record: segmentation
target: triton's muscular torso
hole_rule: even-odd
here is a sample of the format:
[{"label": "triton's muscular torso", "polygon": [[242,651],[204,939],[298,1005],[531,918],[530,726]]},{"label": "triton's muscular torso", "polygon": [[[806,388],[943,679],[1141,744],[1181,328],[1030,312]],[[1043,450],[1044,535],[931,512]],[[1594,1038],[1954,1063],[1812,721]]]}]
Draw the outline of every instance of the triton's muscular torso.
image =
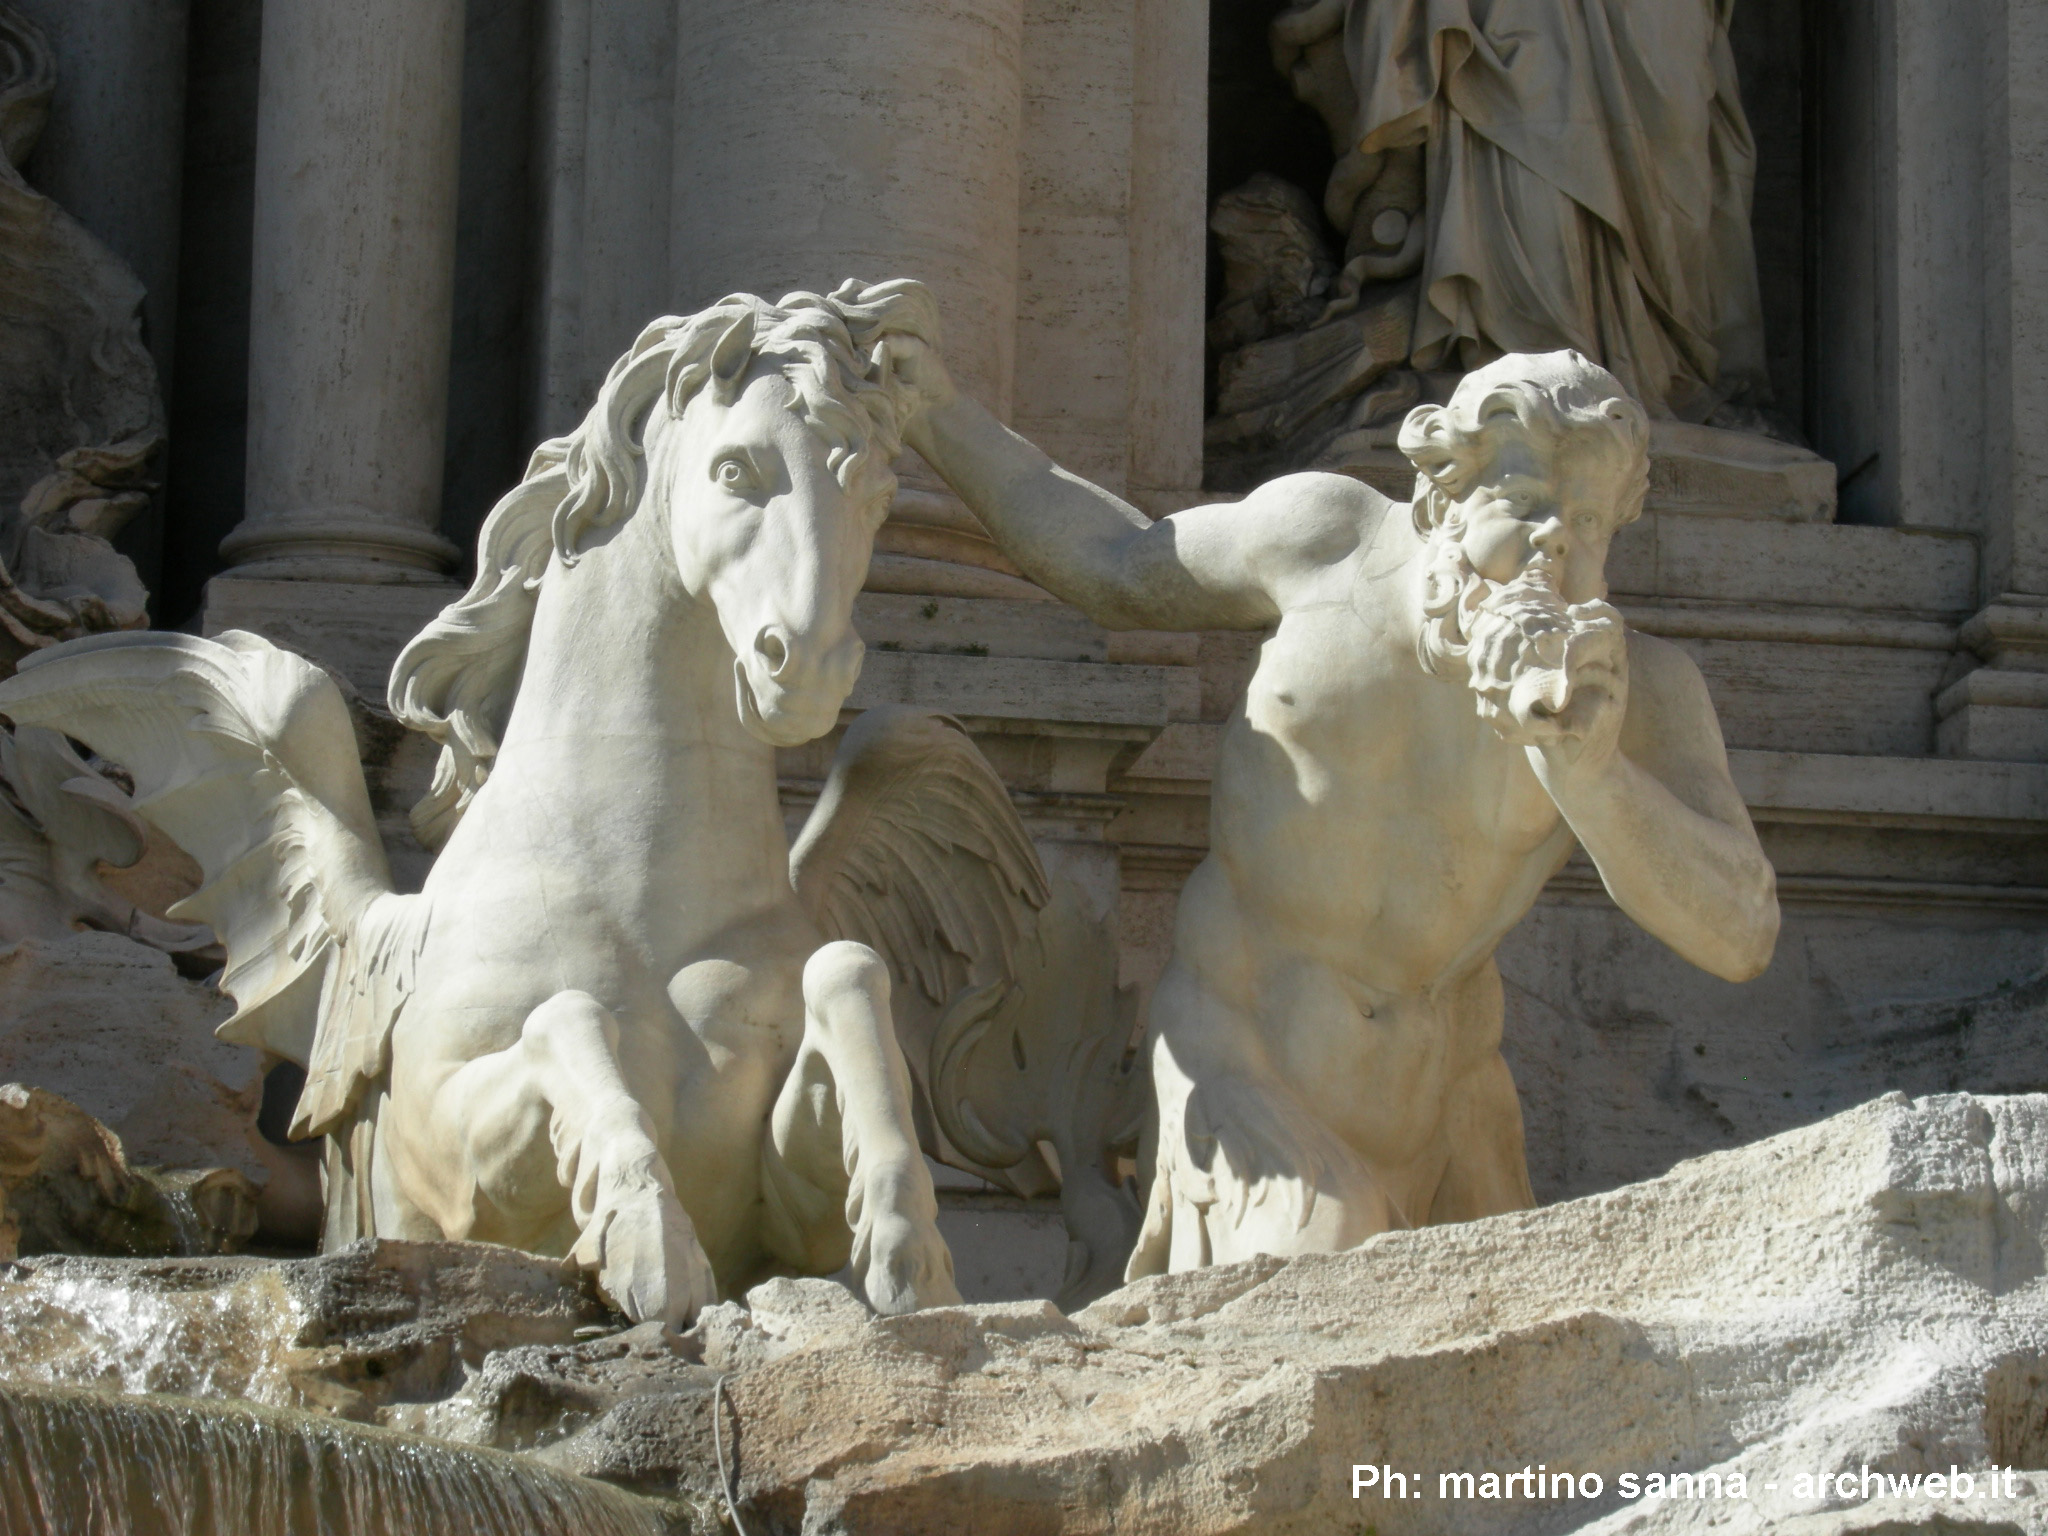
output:
[{"label": "triton's muscular torso", "polygon": [[[1254,1026],[1271,1064],[1359,1149],[1398,1162],[1432,1131],[1444,1084],[1498,1047],[1498,1012],[1450,1007],[1452,995],[1521,916],[1570,849],[1570,833],[1524,757],[1479,717],[1469,688],[1425,673],[1416,657],[1424,544],[1401,509],[1365,493],[1358,547],[1289,607],[1263,647],[1243,705],[1225,727],[1212,789],[1211,852],[1182,895],[1175,959],[1213,1000]],[[1169,998],[1155,1024],[1169,1033],[1180,1027]]]}]

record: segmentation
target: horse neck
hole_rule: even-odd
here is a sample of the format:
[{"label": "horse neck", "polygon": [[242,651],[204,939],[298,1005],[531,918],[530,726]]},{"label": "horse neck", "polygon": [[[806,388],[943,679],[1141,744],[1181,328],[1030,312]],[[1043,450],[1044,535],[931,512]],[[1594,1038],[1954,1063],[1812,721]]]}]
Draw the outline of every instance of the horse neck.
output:
[{"label": "horse neck", "polygon": [[555,559],[541,587],[520,687],[487,788],[494,812],[518,818],[521,806],[539,808],[548,821],[549,860],[582,858],[614,888],[675,881],[694,894],[751,904],[788,895],[787,850],[772,749],[749,735],[739,721],[730,651],[709,601],[693,598],[681,587],[659,518],[644,514],[626,520],[569,567]]}]

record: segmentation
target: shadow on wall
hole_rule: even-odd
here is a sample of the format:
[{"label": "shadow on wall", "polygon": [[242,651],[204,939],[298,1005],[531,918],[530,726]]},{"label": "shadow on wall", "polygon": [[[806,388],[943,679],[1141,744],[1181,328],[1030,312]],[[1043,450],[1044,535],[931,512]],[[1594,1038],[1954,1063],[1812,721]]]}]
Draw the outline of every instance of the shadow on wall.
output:
[{"label": "shadow on wall", "polygon": [[1531,1182],[1541,1203],[1577,1198],[1660,1175],[1681,1160],[1745,1144],[1825,1118],[1889,1092],[2011,1094],[2048,1091],[2048,976],[2036,914],[2023,911],[1945,921],[1943,913],[1788,905],[1775,960],[1762,978],[1737,987],[1690,967],[1603,900],[1543,901],[1502,944],[1498,956],[1506,991],[1505,1052],[1522,1098]]}]

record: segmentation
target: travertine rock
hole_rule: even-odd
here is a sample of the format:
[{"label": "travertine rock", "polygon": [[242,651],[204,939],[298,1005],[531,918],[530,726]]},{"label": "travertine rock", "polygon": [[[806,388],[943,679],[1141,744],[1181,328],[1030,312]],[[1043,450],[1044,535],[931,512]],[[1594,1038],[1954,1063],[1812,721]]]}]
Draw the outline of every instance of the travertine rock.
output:
[{"label": "travertine rock", "polygon": [[[319,1260],[31,1261],[0,1271],[0,1377],[306,1406],[476,1445],[515,1448],[557,1467],[713,1510],[730,1476],[749,1530],[887,1536],[1280,1535],[1375,1529],[1383,1536],[1490,1536],[1515,1532],[1905,1533],[2048,1533],[2048,1097],[1888,1096],[1816,1126],[1681,1165],[1661,1179],[1567,1204],[1452,1226],[1386,1233],[1347,1253],[1251,1261],[1140,1281],[1069,1317],[1040,1301],[877,1317],[833,1281],[779,1279],[705,1311],[688,1335],[619,1323],[564,1266],[484,1244],[365,1243]],[[1602,1479],[1581,1498],[1479,1498],[1480,1479],[1537,1467]],[[1954,1465],[1999,1491],[1960,1501],[1891,1493],[1860,1480],[1946,1473]],[[1401,1500],[1352,1492],[1356,1465],[1398,1469],[1420,1493]],[[1650,1474],[1718,1477],[1718,1497],[1649,1496]],[[1441,1473],[1474,1475],[1473,1497],[1444,1497]],[[1813,1490],[1819,1471],[1852,1473],[1850,1486]]]},{"label": "travertine rock", "polygon": [[0,1272],[0,1317],[10,1344],[0,1354],[0,1377],[195,1397],[223,1396],[371,1421],[392,1404],[434,1402],[452,1396],[491,1353],[535,1345],[569,1345],[579,1329],[614,1330],[620,1319],[564,1263],[489,1244],[409,1243],[366,1239],[318,1258],[283,1260],[248,1257],[145,1262],[79,1257],[26,1259]]},{"label": "travertine rock", "polygon": [[115,934],[85,932],[32,938],[0,950],[0,1081],[22,1082],[59,1094],[111,1129],[138,1161],[166,1166],[231,1168],[260,1183],[269,1179],[268,1148],[255,1130],[262,1060],[254,1051],[215,1039],[213,1029],[229,1012],[227,1001],[210,986],[181,976],[169,956]]},{"label": "travertine rock", "polygon": [[[621,1454],[626,1438],[609,1430],[598,1439],[607,1454],[598,1458],[558,1443],[630,1399],[662,1397],[662,1423],[673,1423],[674,1398],[704,1395],[713,1390],[721,1372],[696,1363],[682,1350],[680,1337],[657,1321],[606,1336],[577,1343],[527,1345],[490,1353],[456,1396],[429,1404],[394,1404],[379,1415],[383,1423],[456,1441],[545,1454],[545,1459],[564,1465],[586,1463],[621,1483],[635,1483],[633,1463]],[[828,1281],[815,1284],[831,1285],[863,1318],[866,1312],[849,1293]],[[672,1492],[676,1479],[670,1474],[656,1492]]]},{"label": "travertine rock", "polygon": [[[1378,1237],[1349,1253],[1233,1265],[1137,1282],[1068,1319],[1042,1303],[947,1309],[867,1320],[813,1282],[757,1291],[751,1320],[708,1313],[698,1331],[708,1364],[731,1371],[723,1445],[738,1443],[742,1513],[760,1529],[850,1533],[1278,1533],[1376,1529],[1384,1536],[1571,1530],[1654,1532],[2048,1531],[2048,1303],[2042,1246],[2048,1209],[2048,1098],[1891,1097],[1815,1126],[1681,1166],[1656,1181],[1544,1210]],[[706,1488],[707,1400],[695,1391],[631,1398],[549,1454],[636,1485]],[[2006,1496],[1959,1501],[1800,1494],[1799,1472],[1978,1473],[1980,1489],[1991,1464],[2020,1468]],[[1515,1473],[1536,1466],[1603,1477],[1599,1499],[1441,1499],[1439,1472]],[[1682,1472],[1745,1476],[1744,1498],[1622,1501],[1618,1478]],[[1352,1468],[1364,1462],[1422,1475],[1421,1498],[1352,1497]]]}]

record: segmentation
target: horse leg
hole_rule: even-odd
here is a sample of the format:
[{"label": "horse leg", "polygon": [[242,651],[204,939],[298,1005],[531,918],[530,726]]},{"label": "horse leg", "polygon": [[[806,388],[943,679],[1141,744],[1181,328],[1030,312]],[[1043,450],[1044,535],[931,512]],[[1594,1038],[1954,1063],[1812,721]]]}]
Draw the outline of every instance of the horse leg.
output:
[{"label": "horse leg", "polygon": [[[618,1025],[614,1015],[587,993],[565,990],[544,1002],[525,1019],[519,1041],[506,1049],[468,1062],[447,1078],[433,1095],[427,1135],[409,1150],[415,1189],[440,1193],[441,1225],[456,1236],[460,1217],[486,1204],[516,1219],[536,1215],[536,1192],[564,1190],[577,1236],[570,1257],[595,1274],[602,1294],[635,1322],[659,1318],[680,1326],[717,1298],[716,1280],[662,1157],[651,1121],[624,1081],[617,1057]],[[450,1180],[457,1167],[467,1176]]]},{"label": "horse leg", "polygon": [[937,1202],[912,1119],[910,1076],[892,1025],[887,968],[869,947],[841,940],[817,950],[802,975],[807,1020],[797,1058],[772,1112],[764,1150],[764,1196],[768,1205],[767,1243],[781,1260],[810,1273],[830,1273],[849,1259],[869,1303],[879,1312],[894,1313],[959,1302],[950,1253],[936,1227]]}]

